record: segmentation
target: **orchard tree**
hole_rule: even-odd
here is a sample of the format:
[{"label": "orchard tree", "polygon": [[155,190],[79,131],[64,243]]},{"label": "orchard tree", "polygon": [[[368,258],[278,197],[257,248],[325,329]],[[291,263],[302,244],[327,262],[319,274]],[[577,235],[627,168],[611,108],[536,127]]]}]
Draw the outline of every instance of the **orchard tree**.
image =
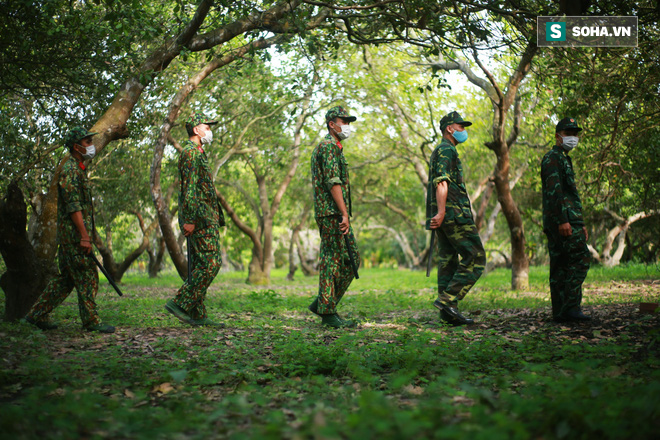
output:
[{"label": "orchard tree", "polygon": [[[615,4],[593,5],[588,11],[595,15],[629,15],[633,10],[639,19],[638,46],[629,48],[546,48],[540,53],[537,77],[544,107],[554,118],[554,123],[566,115],[574,116],[584,128],[579,144],[572,154],[589,233],[589,247],[595,261],[606,266],[616,265],[624,259],[626,248],[635,241],[640,250],[639,257],[649,262],[655,261],[660,250],[657,238],[660,227],[660,161],[657,151],[659,138],[658,117],[660,113],[660,74],[655,66],[660,62],[660,49],[658,45],[660,12],[652,2],[620,2]],[[629,237],[638,230],[641,238]],[[553,128],[550,122],[546,131],[551,132]]]}]

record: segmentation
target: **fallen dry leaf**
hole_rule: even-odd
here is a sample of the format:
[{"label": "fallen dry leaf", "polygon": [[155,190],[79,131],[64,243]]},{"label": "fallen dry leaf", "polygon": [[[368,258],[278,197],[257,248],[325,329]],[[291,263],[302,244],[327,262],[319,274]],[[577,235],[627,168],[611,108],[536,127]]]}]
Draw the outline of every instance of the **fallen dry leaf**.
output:
[{"label": "fallen dry leaf", "polygon": [[410,385],[406,385],[408,386],[404,387],[404,391],[412,395],[421,395],[424,393],[424,389],[422,387]]},{"label": "fallen dry leaf", "polygon": [[174,390],[173,386],[168,382],[155,386],[151,391],[153,393],[157,393],[166,394]]}]

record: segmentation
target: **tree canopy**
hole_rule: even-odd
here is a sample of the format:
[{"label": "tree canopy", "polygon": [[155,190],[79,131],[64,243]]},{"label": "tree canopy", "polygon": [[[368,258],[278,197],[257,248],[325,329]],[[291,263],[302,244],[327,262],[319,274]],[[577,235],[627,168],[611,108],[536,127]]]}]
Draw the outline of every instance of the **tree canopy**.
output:
[{"label": "tree canopy", "polygon": [[422,227],[429,154],[439,141],[438,120],[453,109],[475,122],[462,154],[474,213],[492,265],[512,265],[526,278],[526,264],[545,263],[546,255],[540,218],[540,157],[554,142],[554,124],[565,115],[575,116],[586,129],[574,157],[589,228],[592,253],[605,265],[625,260],[658,261],[660,180],[659,143],[658,11],[651,2],[629,3],[592,2],[582,13],[586,15],[638,15],[640,24],[638,48],[537,48],[536,16],[560,13],[553,2],[501,1],[290,1],[252,2],[160,0],[156,2],[16,0],[0,5],[0,58],[1,182],[3,193],[12,181],[19,183],[29,203],[29,236],[39,256],[52,258],[52,179],[66,153],[61,141],[68,127],[82,125],[102,132],[95,140],[100,153],[90,167],[99,221],[99,245],[106,249],[105,258],[119,262],[144,247],[140,262],[166,248],[180,274],[185,275],[185,258],[176,220],[177,202],[176,148],[187,137],[181,121],[192,112],[201,109],[220,121],[211,153],[217,189],[232,220],[222,239],[227,259],[236,266],[268,274],[268,264],[283,264],[295,227],[315,230],[310,214],[309,154],[324,132],[323,114],[330,105],[343,104],[359,115],[356,135],[347,142],[346,154],[355,180],[355,227],[364,251],[364,264],[421,267],[429,256],[428,241]]}]

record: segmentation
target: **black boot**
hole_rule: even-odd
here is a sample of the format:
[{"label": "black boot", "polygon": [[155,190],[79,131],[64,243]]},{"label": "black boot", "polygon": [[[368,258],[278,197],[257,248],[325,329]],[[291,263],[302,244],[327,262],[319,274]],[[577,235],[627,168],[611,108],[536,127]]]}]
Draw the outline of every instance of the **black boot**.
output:
[{"label": "black boot", "polygon": [[436,299],[433,304],[437,308],[441,311],[441,319],[452,325],[469,325],[474,323],[475,321],[462,315],[455,304],[448,304]]}]

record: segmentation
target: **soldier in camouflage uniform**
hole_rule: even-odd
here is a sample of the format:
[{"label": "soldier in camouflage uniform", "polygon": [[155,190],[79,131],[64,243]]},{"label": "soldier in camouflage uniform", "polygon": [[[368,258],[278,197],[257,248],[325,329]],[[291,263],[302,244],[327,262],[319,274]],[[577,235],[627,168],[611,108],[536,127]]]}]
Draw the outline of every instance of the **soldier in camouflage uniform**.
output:
[{"label": "soldier in camouflage uniform", "polygon": [[356,117],[349,115],[340,105],[330,109],[325,116],[328,133],[312,153],[311,166],[314,195],[315,218],[319,228],[321,239],[319,285],[318,296],[309,307],[312,312],[322,317],[322,324],[335,328],[356,326],[357,322],[342,319],[337,315],[336,307],[354,278],[348,251],[345,244],[344,235],[348,235],[349,244],[352,248],[356,266],[360,262],[356,241],[349,220],[352,215],[351,196],[348,169],[341,141],[348,138],[351,133],[350,123],[355,121]]},{"label": "soldier in camouflage uniform", "polygon": [[183,143],[178,165],[180,177],[179,210],[178,218],[182,233],[189,238],[192,274],[179,290],[175,298],[167,302],[165,309],[183,322],[195,326],[224,327],[224,324],[214,322],[208,318],[204,302],[207,290],[217,274],[222,264],[219,239],[220,227],[225,226],[224,217],[210,172],[208,160],[202,145],[210,145],[214,136],[210,127],[218,123],[199,113],[194,113],[185,124],[190,139]]},{"label": "soldier in camouflage uniform", "polygon": [[98,273],[95,263],[89,255],[92,251],[90,235],[94,229],[92,197],[84,161],[95,156],[95,148],[92,142],[92,136],[96,134],[77,126],[68,132],[65,143],[71,154],[58,176],[58,210],[57,231],[59,275],[50,280],[46,288],[24,319],[43,330],[54,329],[58,326],[47,319],[49,313],[56,307],[63,302],[75,286],[78,296],[78,303],[83,329],[111,334],[116,329],[112,326],[102,323],[98,315],[95,300],[98,289]]},{"label": "soldier in camouflage uniform", "polygon": [[[474,321],[462,315],[458,309],[458,301],[462,300],[481,275],[485,267],[485,252],[472,216],[471,207],[464,182],[461,162],[455,146],[467,140],[467,132],[464,128],[473,124],[465,120],[455,111],[443,117],[439,123],[444,138],[431,155],[426,207],[427,211],[426,229],[435,232],[439,248],[438,285],[438,298],[432,304],[439,309],[443,320],[454,325],[472,324]],[[432,258],[432,251],[428,258]]]},{"label": "soldier in camouflage uniform", "polygon": [[586,242],[588,237],[582,214],[582,207],[575,183],[575,176],[571,159],[568,153],[578,144],[578,133],[582,130],[573,118],[568,117],[561,120],[556,126],[556,145],[543,157],[541,167],[543,206],[543,227],[548,240],[550,260],[550,271],[549,278],[551,294],[553,319],[559,322],[570,321],[587,321],[591,318],[583,314],[580,307],[582,296],[582,285],[587,275],[591,258]]}]

